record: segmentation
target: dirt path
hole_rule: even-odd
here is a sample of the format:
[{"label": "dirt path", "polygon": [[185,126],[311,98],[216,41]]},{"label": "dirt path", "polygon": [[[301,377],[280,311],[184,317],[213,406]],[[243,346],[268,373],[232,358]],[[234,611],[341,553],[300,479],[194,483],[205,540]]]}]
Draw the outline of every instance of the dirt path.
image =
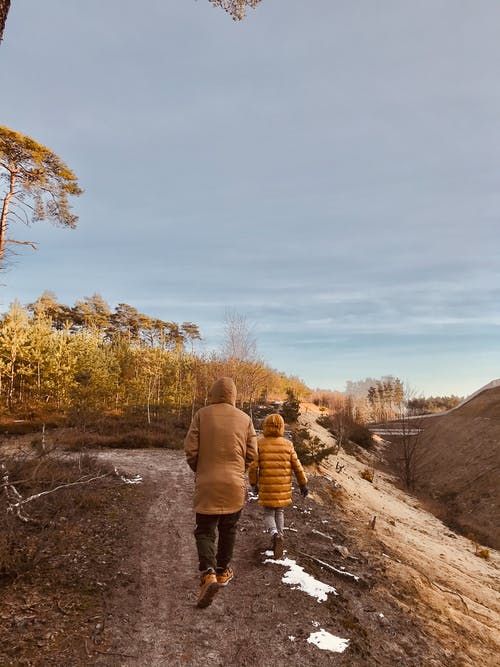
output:
[{"label": "dirt path", "polygon": [[[97,664],[153,667],[183,665],[271,665],[292,667],[307,664],[358,667],[404,665],[410,667],[453,667],[476,664],[454,646],[443,646],[419,617],[418,609],[401,600],[406,594],[405,578],[397,575],[377,536],[363,527],[360,516],[351,517],[340,507],[332,484],[322,475],[310,478],[311,497],[304,501],[297,495],[287,513],[286,554],[318,581],[336,588],[322,601],[282,581],[288,567],[278,563],[266,563],[267,536],[263,534],[260,509],[255,502],[247,502],[241,522],[234,558],[235,580],[218,594],[209,609],[198,610],[195,606],[198,583],[191,503],[193,479],[181,452],[161,450],[114,451],[99,454],[130,474],[141,474],[152,490],[151,505],[137,529],[137,539],[130,546],[130,558],[123,568],[128,572],[138,567],[139,586],[121,592],[109,602],[109,614]],[[344,653],[333,653],[310,643],[311,636],[321,629],[349,642]],[[318,559],[362,577],[362,581],[347,580],[319,564]],[[348,548],[350,556],[345,560],[334,548],[335,543]],[[482,665],[493,664],[482,650]]]},{"label": "dirt path", "polygon": [[[122,613],[121,628],[117,628],[120,618],[114,619],[122,645],[115,648],[123,651],[123,657],[129,659],[128,664],[152,665],[185,664],[197,634],[203,633],[203,616],[193,617],[191,608],[195,602],[193,574],[196,570],[195,553],[193,549],[191,505],[192,475],[178,452],[159,450],[139,450],[101,453],[101,458],[110,459],[123,471],[141,475],[155,490],[155,497],[146,516],[138,544],[132,545],[132,555],[140,560],[140,593],[134,603],[126,600],[124,606],[117,605],[117,611]],[[206,662],[211,665],[210,656],[205,656]],[[137,661],[131,656],[138,656]]]}]

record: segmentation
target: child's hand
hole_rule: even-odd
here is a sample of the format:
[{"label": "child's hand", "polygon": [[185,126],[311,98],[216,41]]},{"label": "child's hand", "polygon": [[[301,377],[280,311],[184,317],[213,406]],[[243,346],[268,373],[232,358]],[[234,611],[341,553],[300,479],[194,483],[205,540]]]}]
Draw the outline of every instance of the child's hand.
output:
[{"label": "child's hand", "polygon": [[301,485],[300,488],[300,492],[304,498],[308,496],[309,492],[307,485]]}]

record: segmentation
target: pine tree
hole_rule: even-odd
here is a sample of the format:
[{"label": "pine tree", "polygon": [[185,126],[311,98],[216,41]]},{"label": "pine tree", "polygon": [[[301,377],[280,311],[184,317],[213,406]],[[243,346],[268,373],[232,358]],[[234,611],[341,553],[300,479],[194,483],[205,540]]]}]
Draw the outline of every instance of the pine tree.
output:
[{"label": "pine tree", "polygon": [[29,225],[34,222],[47,219],[56,224],[75,229],[78,218],[71,211],[69,196],[78,196],[83,192],[79,186],[75,175],[55,153],[30,137],[0,125],[0,179],[6,184],[4,191],[0,195],[0,265],[3,261],[7,244],[28,245],[36,249],[36,243],[5,238],[7,231],[12,223],[19,222]]},{"label": "pine tree", "polygon": [[292,424],[297,422],[300,414],[300,404],[299,400],[291,388],[288,388],[286,394],[287,392],[287,401],[285,401],[282,407],[281,413],[284,420],[287,424]]}]

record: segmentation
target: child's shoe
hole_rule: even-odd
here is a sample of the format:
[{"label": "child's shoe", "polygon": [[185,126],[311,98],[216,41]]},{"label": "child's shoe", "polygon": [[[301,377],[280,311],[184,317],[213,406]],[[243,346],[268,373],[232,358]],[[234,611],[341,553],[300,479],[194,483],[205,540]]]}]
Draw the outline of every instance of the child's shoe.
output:
[{"label": "child's shoe", "polygon": [[213,570],[209,570],[201,575],[201,585],[196,606],[199,608],[205,608],[210,605],[219,587],[216,575]]},{"label": "child's shoe", "polygon": [[272,544],[274,556],[275,559],[278,560],[282,558],[283,554],[284,547],[283,538],[280,534],[274,532],[272,539]]},{"label": "child's shoe", "polygon": [[226,586],[233,579],[234,575],[232,568],[228,565],[226,568],[222,569],[218,568],[216,574],[217,582],[219,586]]}]

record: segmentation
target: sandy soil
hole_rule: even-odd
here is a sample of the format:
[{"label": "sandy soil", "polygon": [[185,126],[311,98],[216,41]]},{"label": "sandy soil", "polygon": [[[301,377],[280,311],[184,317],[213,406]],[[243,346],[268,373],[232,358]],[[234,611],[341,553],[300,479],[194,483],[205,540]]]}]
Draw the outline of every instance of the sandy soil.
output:
[{"label": "sandy soil", "polygon": [[[243,515],[234,557],[235,580],[218,594],[209,609],[199,610],[195,607],[198,582],[191,504],[193,479],[181,452],[160,450],[109,451],[100,454],[131,474],[141,473],[154,492],[144,523],[137,527],[137,539],[130,544],[130,566],[124,563],[125,571],[140,562],[139,585],[128,594],[121,588],[109,603],[109,616],[95,664],[152,667],[182,665],[320,665],[446,667],[497,664],[499,612],[493,586],[498,570],[498,553],[488,563],[474,556],[467,540],[449,536],[448,530],[380,476],[373,485],[358,477],[361,464],[343,453],[338,460],[346,467],[339,475],[335,470],[335,460],[310,477],[311,495],[304,501],[298,494],[286,515],[288,531],[286,535],[287,555],[318,580],[337,589],[323,602],[282,582],[286,569],[282,564],[264,562],[268,539],[262,530],[261,510],[255,502],[248,502]],[[320,628],[350,642],[343,654],[322,650],[306,640]],[[319,560],[359,576],[359,581],[349,580],[320,564]],[[307,411],[302,418],[326,440],[326,432],[315,424],[316,414]],[[341,557],[334,545],[348,548],[348,558]],[[342,491],[335,490],[334,477],[342,484]],[[376,514],[375,531],[367,525]]]},{"label": "sandy soil", "polygon": [[[335,473],[335,464],[331,462],[321,467],[325,475],[337,476],[347,496],[341,507],[354,525],[365,525],[375,518],[375,532],[383,545],[389,577],[401,587],[401,601],[425,623],[433,635],[444,639],[447,645],[471,665],[487,664],[496,665],[500,663],[500,622],[499,571],[500,557],[499,552],[491,549],[488,561],[474,555],[475,547],[469,540],[454,533],[433,516],[421,508],[417,500],[397,489],[389,475],[376,473],[373,484],[360,478],[359,472],[366,466],[342,451],[336,459],[345,467],[340,475]],[[330,435],[315,422],[316,416],[311,405],[309,411],[303,414],[302,421],[326,442]]]},{"label": "sandy soil", "polygon": [[476,395],[464,404],[444,414],[420,419],[423,430],[418,443],[417,482],[424,492],[446,504],[450,518],[463,527],[462,532],[474,534],[496,549],[500,548],[500,525],[498,518],[500,511],[500,486],[498,482],[500,474],[500,387],[495,386]]}]

